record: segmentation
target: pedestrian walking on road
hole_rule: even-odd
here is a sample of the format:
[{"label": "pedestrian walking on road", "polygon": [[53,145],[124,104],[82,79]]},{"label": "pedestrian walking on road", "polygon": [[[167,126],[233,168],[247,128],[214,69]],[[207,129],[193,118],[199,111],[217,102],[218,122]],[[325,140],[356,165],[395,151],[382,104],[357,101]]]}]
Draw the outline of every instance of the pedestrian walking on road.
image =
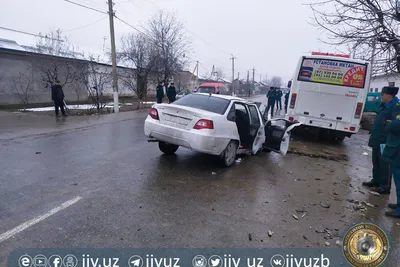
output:
[{"label": "pedestrian walking on road", "polygon": [[[388,208],[392,210],[385,213],[388,216],[396,218],[400,218],[400,112],[398,112],[397,115],[392,117],[392,120],[387,121],[386,129],[385,129],[388,134],[387,141],[385,146],[383,150],[382,159],[390,164],[396,189],[397,203],[388,204]],[[400,110],[400,104],[399,102],[395,104],[395,109]],[[392,114],[395,115],[396,113]]]},{"label": "pedestrian walking on road", "polygon": [[274,115],[274,108],[277,97],[276,87],[270,87],[270,89],[268,93],[267,92],[268,103],[264,113],[264,116],[267,116],[270,109],[271,109],[271,119]]},{"label": "pedestrian walking on road", "polygon": [[62,86],[58,80],[56,80],[54,84],[51,88],[52,92],[52,101],[54,102],[56,118],[57,117],[59,116],[59,109],[61,109],[62,115],[62,116],[66,116],[65,110],[64,107],[64,93],[62,87]]},{"label": "pedestrian walking on road", "polygon": [[372,171],[373,177],[371,181],[365,182],[364,181],[363,186],[371,187],[375,188],[372,190],[382,194],[390,194],[392,172],[389,163],[382,159],[382,154],[381,149],[382,145],[386,144],[388,134],[385,130],[387,121],[392,119],[393,113],[397,114],[399,100],[396,96],[399,90],[399,87],[391,87],[387,86],[382,88],[382,103],[380,106],[380,110],[377,115],[371,128],[368,146],[372,148],[372,159],[373,167]]},{"label": "pedestrian walking on road", "polygon": [[161,82],[159,82],[159,84],[156,89],[157,103],[162,103],[164,96],[164,90],[163,83]]},{"label": "pedestrian walking on road", "polygon": [[171,83],[167,90],[167,96],[169,100],[169,103],[173,103],[176,99],[176,89],[174,85],[174,83]]},{"label": "pedestrian walking on road", "polygon": [[290,89],[285,95],[285,114],[287,114],[288,104],[290,93]]}]

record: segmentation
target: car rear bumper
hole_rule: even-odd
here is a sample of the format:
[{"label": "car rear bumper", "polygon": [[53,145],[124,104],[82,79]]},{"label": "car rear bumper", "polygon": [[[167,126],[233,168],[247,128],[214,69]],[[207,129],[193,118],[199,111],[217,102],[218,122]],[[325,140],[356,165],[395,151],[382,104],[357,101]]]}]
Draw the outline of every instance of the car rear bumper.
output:
[{"label": "car rear bumper", "polygon": [[[312,117],[297,115],[292,115],[288,114],[287,116],[286,114],[286,119],[293,118],[294,120],[302,123],[302,125],[320,128],[328,129],[333,130],[350,133],[356,133],[358,132],[360,127],[359,123],[357,124],[353,124],[345,122],[339,121],[327,120],[323,120]],[[351,131],[351,127],[355,127],[355,130]]]},{"label": "car rear bumper", "polygon": [[204,130],[190,130],[180,129],[172,126],[161,124],[151,118],[147,118],[145,122],[144,128],[144,132],[147,137],[153,138],[157,140],[191,149],[199,152],[208,154],[219,155],[224,151],[228,144],[230,140],[225,138],[219,138],[214,136],[210,136],[210,130],[202,129]]}]

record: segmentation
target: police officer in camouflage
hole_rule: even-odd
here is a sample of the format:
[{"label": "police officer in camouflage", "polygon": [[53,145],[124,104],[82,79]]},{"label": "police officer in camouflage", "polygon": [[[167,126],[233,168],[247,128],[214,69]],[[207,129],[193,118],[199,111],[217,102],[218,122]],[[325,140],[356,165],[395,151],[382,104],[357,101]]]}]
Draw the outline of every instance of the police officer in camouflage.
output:
[{"label": "police officer in camouflage", "polygon": [[387,160],[383,160],[381,152],[381,145],[386,144],[388,133],[385,129],[387,122],[391,120],[394,115],[400,114],[399,100],[396,96],[400,88],[396,87],[387,86],[382,88],[382,103],[379,111],[371,128],[368,146],[372,148],[373,177],[371,181],[362,183],[364,186],[373,187],[373,190],[381,194],[390,194],[392,173],[390,165]]},{"label": "police officer in camouflage", "polygon": [[382,154],[382,159],[390,164],[396,189],[397,202],[395,203],[388,204],[388,208],[392,210],[385,213],[387,214],[385,215],[396,218],[400,218],[400,103],[396,103],[394,108],[398,111],[393,113],[392,119],[387,121],[387,124],[385,129],[388,134],[387,141]]}]

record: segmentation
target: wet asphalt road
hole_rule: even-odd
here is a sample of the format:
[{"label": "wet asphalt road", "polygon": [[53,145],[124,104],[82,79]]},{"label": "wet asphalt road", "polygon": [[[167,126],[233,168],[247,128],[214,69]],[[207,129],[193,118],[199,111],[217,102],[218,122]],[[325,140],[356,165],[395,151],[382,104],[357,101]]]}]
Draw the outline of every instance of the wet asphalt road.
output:
[{"label": "wet asphalt road", "polygon": [[[143,131],[144,116],[132,119],[101,124],[62,133],[49,133],[0,142],[0,168],[2,173],[0,183],[0,235],[73,199],[78,201],[5,240],[0,241],[0,266],[5,265],[7,255],[17,247],[229,247],[326,247],[325,242],[329,242],[331,247],[352,223],[362,220],[370,220],[383,226],[390,233],[393,249],[388,266],[398,266],[400,233],[399,221],[388,219],[383,216],[388,198],[373,196],[359,184],[370,176],[370,156],[362,156],[367,136],[363,133],[345,141],[344,145],[334,146],[332,150],[347,154],[351,157],[347,163],[312,158],[291,154],[284,157],[273,153],[248,156],[231,168],[221,168],[213,157],[180,148],[175,156],[163,156],[155,143],[147,143]],[[347,198],[368,202],[380,206],[363,212],[353,210]],[[327,148],[326,144],[299,143],[300,147]],[[331,232],[331,237],[315,231],[326,228]],[[329,208],[322,207],[319,203],[330,204]],[[268,238],[268,229],[274,233]]]}]

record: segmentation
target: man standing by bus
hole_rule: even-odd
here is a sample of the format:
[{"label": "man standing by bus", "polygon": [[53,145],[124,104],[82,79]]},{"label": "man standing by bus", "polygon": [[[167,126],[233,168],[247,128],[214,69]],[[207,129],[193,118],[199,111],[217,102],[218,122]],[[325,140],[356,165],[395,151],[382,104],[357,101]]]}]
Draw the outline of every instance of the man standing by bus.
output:
[{"label": "man standing by bus", "polygon": [[395,110],[392,114],[392,118],[388,121],[385,129],[388,134],[387,141],[382,154],[382,159],[390,164],[396,189],[396,195],[397,199],[396,203],[387,204],[390,211],[385,213],[388,217],[400,218],[400,101],[393,106]]},{"label": "man standing by bus", "polygon": [[382,88],[382,103],[379,111],[371,128],[368,146],[372,148],[373,177],[371,181],[362,183],[364,186],[376,188],[373,190],[381,194],[390,194],[392,173],[388,162],[382,159],[381,147],[386,143],[388,134],[385,130],[386,122],[393,117],[393,112],[396,112],[397,108],[397,104],[399,100],[396,96],[399,90],[399,87],[391,87],[387,86]]},{"label": "man standing by bus", "polygon": [[274,107],[276,102],[277,96],[276,88],[274,87],[270,87],[270,89],[267,94],[268,102],[267,106],[264,113],[264,116],[267,116],[270,109],[271,109],[271,119],[274,115]]},{"label": "man standing by bus", "polygon": [[281,89],[282,88],[278,88],[277,95],[277,100],[276,98],[277,104],[277,111],[278,109],[279,107],[279,110],[282,110],[282,99],[283,93]]}]

